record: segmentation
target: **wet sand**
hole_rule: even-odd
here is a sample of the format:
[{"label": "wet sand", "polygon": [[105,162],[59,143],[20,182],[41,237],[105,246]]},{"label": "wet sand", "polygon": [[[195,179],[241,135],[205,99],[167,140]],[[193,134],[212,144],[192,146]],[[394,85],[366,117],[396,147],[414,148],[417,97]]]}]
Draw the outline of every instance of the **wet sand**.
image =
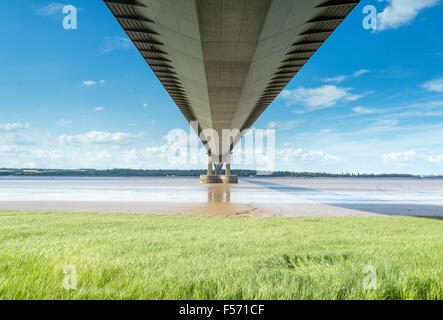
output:
[{"label": "wet sand", "polygon": [[90,212],[117,213],[168,214],[220,216],[269,217],[286,216],[290,217],[309,216],[364,216],[387,215],[430,216],[443,216],[443,180],[421,179],[320,179],[268,178],[243,178],[238,185],[201,185],[196,178],[148,178],[144,179],[132,178],[121,179],[95,178],[2,178],[0,180],[0,210]]}]

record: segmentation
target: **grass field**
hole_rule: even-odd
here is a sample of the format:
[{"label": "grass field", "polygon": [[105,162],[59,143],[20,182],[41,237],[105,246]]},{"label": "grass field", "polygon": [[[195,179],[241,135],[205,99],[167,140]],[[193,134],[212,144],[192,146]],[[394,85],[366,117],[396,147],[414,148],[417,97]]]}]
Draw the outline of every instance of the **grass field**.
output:
[{"label": "grass field", "polygon": [[[117,215],[99,214],[0,212],[0,299],[443,299],[443,219],[404,217],[340,218],[301,218],[297,219],[267,218],[257,219],[143,215],[123,214]],[[363,283],[368,274],[363,272],[366,266],[376,267],[377,290],[364,289]],[[64,289],[64,283],[77,287],[71,290]]]}]

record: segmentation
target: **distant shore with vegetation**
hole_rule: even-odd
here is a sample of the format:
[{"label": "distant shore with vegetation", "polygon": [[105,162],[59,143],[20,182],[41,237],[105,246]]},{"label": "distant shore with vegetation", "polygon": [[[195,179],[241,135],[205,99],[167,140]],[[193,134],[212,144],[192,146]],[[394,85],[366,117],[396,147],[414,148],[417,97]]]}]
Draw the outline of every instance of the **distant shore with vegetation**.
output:
[{"label": "distant shore with vegetation", "polygon": [[[197,177],[201,175],[206,174],[206,170],[150,169],[109,169],[105,170],[87,169],[29,169],[23,168],[19,169],[9,168],[0,168],[0,176],[45,176],[54,177],[58,176],[79,177]],[[308,178],[414,178],[418,179],[423,178],[443,178],[443,175],[426,176],[407,174],[366,174],[344,173],[299,172],[283,171],[276,171],[268,174],[253,170],[246,170],[240,169],[238,170],[232,170],[232,174],[242,177],[285,177]]]}]

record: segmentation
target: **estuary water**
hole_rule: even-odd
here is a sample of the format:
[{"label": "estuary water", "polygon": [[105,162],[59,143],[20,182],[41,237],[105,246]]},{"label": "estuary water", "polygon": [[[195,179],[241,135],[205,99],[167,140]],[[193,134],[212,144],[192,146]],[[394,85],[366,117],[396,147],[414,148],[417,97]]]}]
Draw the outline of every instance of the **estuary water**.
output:
[{"label": "estuary water", "polygon": [[443,179],[402,179],[318,178],[310,179],[288,178],[242,178],[238,185],[200,185],[198,178],[93,178],[59,177],[40,178],[28,177],[0,177],[0,210],[25,210],[122,213],[173,214],[184,214],[228,216],[346,216],[397,215],[422,216],[443,216]]}]

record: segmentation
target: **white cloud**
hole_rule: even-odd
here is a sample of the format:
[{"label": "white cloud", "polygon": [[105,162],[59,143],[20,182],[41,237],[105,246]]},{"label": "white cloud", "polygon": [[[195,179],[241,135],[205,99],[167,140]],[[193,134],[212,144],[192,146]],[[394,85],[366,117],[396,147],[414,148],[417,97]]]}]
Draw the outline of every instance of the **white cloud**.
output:
[{"label": "white cloud", "polygon": [[277,123],[276,121],[272,121],[268,123],[267,128],[269,129],[273,129],[277,127]]},{"label": "white cloud", "polygon": [[290,130],[294,128],[298,123],[298,121],[293,120],[289,120],[287,121],[272,121],[267,124],[267,128],[270,129],[276,129],[284,131],[285,130]]},{"label": "white cloud", "polygon": [[149,157],[157,157],[161,159],[167,158],[168,154],[174,157],[174,152],[180,149],[182,150],[186,150],[189,143],[189,138],[183,130],[179,129],[173,129],[166,135],[162,139],[166,141],[163,145],[159,146],[145,148],[145,155]]},{"label": "white cloud", "polygon": [[373,114],[378,112],[378,110],[364,107],[360,106],[359,106],[352,109],[355,113],[362,114]]},{"label": "white cloud", "polygon": [[417,159],[419,155],[414,151],[409,151],[407,152],[393,152],[386,154],[383,155],[383,160],[384,162],[393,161],[409,161]]},{"label": "white cloud", "polygon": [[430,156],[429,156],[426,158],[428,162],[433,163],[443,163],[443,153],[442,155]]},{"label": "white cloud", "polygon": [[362,75],[370,72],[371,71],[366,69],[362,69],[355,72],[351,75],[342,75],[334,77],[328,77],[321,80],[324,82],[328,82],[337,83],[337,84],[342,82],[350,78],[356,78]]},{"label": "white cloud", "polygon": [[14,152],[16,151],[16,147],[15,146],[7,145],[0,145],[0,154]]},{"label": "white cloud", "polygon": [[339,161],[343,160],[342,159],[336,156],[331,155],[327,154],[322,151],[309,151],[308,153],[304,153],[301,157],[302,160],[305,161],[325,160]]},{"label": "white cloud", "polygon": [[422,85],[423,88],[429,91],[443,93],[443,79],[437,79],[439,80],[435,80],[427,82],[423,84]]},{"label": "white cloud", "polygon": [[21,130],[30,128],[30,124],[28,123],[7,123],[9,124],[1,125],[0,126],[0,131],[7,131],[9,132]]},{"label": "white cloud", "polygon": [[96,112],[100,112],[105,110],[105,108],[103,107],[95,107],[94,110]]},{"label": "white cloud", "polygon": [[136,149],[132,149],[128,151],[125,151],[122,153],[123,157],[124,160],[128,162],[132,161],[139,160],[139,158],[138,153]]},{"label": "white cloud", "polygon": [[300,157],[304,150],[300,147],[294,147],[287,143],[285,143],[283,148],[278,148],[276,154],[279,160],[282,161],[294,161],[295,159]]},{"label": "white cloud", "polygon": [[377,120],[376,122],[376,126],[386,126],[390,127],[395,126],[398,124],[398,120],[396,119],[384,119],[380,120]]},{"label": "white cloud", "polygon": [[110,153],[106,151],[100,151],[98,152],[90,152],[86,153],[86,158],[90,161],[98,161],[106,159],[111,159],[112,157]]},{"label": "white cloud", "polygon": [[371,71],[366,69],[362,69],[357,71],[353,74],[352,78],[353,77],[358,77],[362,75],[370,72]]},{"label": "white cloud", "polygon": [[371,91],[370,93],[358,94],[349,95],[345,100],[350,101],[354,101],[358,100],[362,98],[368,94],[372,93]]},{"label": "white cloud", "polygon": [[348,78],[346,75],[342,75],[334,77],[329,77],[322,79],[323,82],[327,82],[340,83],[344,81]]},{"label": "white cloud", "polygon": [[378,20],[377,25],[378,23],[377,30],[396,29],[411,22],[423,10],[434,6],[438,4],[439,0],[387,0],[389,4],[382,12],[377,15]]},{"label": "white cloud", "polygon": [[419,160],[425,161],[431,163],[443,163],[443,154],[439,155],[432,156],[424,155],[416,152],[416,151],[410,150],[412,151],[402,152],[393,152],[386,154],[384,154],[382,158],[384,162],[407,162]]},{"label": "white cloud", "polygon": [[329,161],[338,162],[343,160],[339,157],[325,153],[325,152],[317,150],[313,150],[305,152],[304,153],[303,148],[291,146],[289,143],[285,143],[283,148],[278,148],[276,154],[280,162],[281,161],[293,161],[297,162],[298,160],[305,161]]},{"label": "white cloud", "polygon": [[89,87],[94,86],[98,84],[102,85],[106,83],[106,81],[104,80],[95,81],[91,80],[87,80],[82,82],[83,85]]},{"label": "white cloud", "polygon": [[89,86],[87,87],[92,86],[93,86],[97,84],[97,82],[95,81],[89,80],[84,81],[82,82],[84,86]]},{"label": "white cloud", "polygon": [[73,123],[72,122],[71,120],[60,119],[62,120],[59,120],[58,125],[61,126],[67,126]]},{"label": "white cloud", "polygon": [[41,16],[46,16],[61,15],[63,11],[62,11],[65,5],[66,4],[57,3],[53,2],[43,7],[39,7],[34,10],[34,13]]},{"label": "white cloud", "polygon": [[[45,142],[40,142],[36,139],[34,135],[24,134],[22,134],[15,132],[23,129],[13,129],[9,130],[2,130],[6,132],[5,134],[0,135],[0,145],[5,145],[24,146],[28,146],[35,145],[39,143],[43,143]],[[0,128],[0,132],[2,131]]]},{"label": "white cloud", "polygon": [[103,42],[101,48],[101,54],[105,54],[116,50],[123,49],[127,49],[131,48],[131,42],[129,38],[121,37],[106,37]]},{"label": "white cloud", "polygon": [[47,152],[47,157],[48,155],[49,159],[54,160],[59,160],[64,156],[63,152],[62,152],[58,150],[53,150],[48,153]]},{"label": "white cloud", "polygon": [[302,110],[301,112],[331,107],[336,105],[337,103],[347,101],[355,101],[363,97],[366,94],[358,94],[360,95],[351,94],[352,88],[345,88],[332,85],[326,85],[316,88],[308,88],[300,87],[294,90],[283,90],[280,97],[286,100],[288,105],[294,105],[301,104],[309,110]]},{"label": "white cloud", "polygon": [[58,138],[61,144],[75,145],[86,144],[106,144],[123,145],[132,143],[140,135],[136,135],[127,133],[116,133],[96,131],[92,131],[83,134],[75,135],[63,135]]},{"label": "white cloud", "polygon": [[443,100],[431,100],[424,102],[407,104],[398,106],[380,109],[365,108],[360,106],[353,109],[354,112],[362,114],[380,114],[379,120],[390,118],[400,118],[433,117],[443,116]]},{"label": "white cloud", "polygon": [[148,103],[143,103],[143,105],[142,105],[145,110],[148,106]]},{"label": "white cloud", "polygon": [[162,146],[154,147],[149,147],[145,148],[146,155],[149,157],[156,156],[157,156],[161,159],[163,159],[167,157],[168,152],[170,149],[170,144],[163,144]]}]

